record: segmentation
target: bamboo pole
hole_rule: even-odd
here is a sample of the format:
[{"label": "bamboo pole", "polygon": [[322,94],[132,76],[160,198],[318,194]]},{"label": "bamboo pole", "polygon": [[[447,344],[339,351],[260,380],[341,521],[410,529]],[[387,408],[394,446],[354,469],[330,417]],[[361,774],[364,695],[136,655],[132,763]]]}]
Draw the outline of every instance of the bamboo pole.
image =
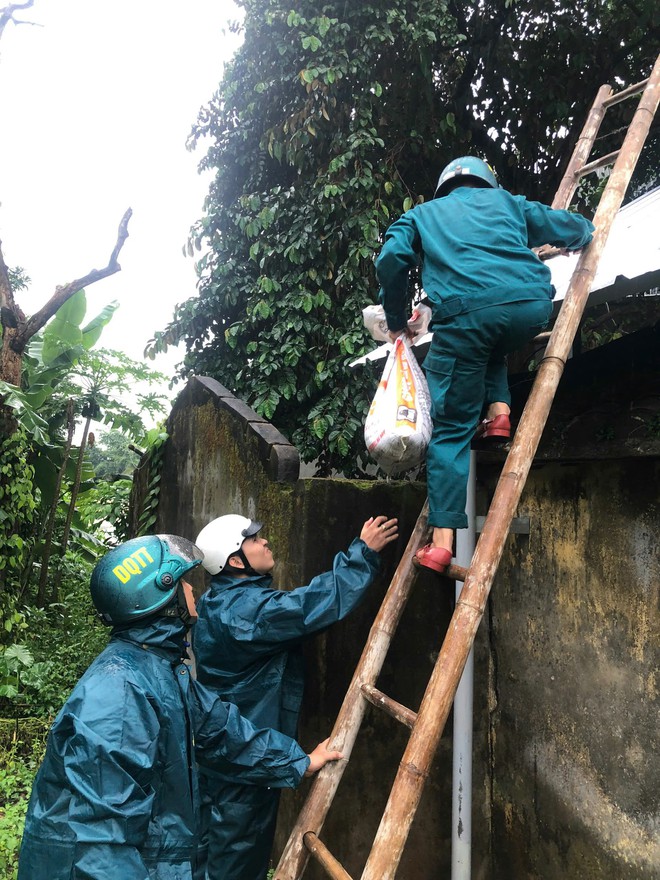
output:
[{"label": "bamboo pole", "polygon": [[313,832],[307,832],[303,837],[303,841],[306,848],[324,869],[326,874],[333,880],[353,880],[350,876],[339,862]]},{"label": "bamboo pole", "polygon": [[386,695],[378,689],[370,685],[362,685],[362,692],[366,699],[374,706],[385,712],[393,718],[406,726],[412,730],[418,714],[396,701]]},{"label": "bamboo pole", "polygon": [[[362,880],[389,880],[394,877],[429,767],[443,730],[457,686],[478,628],[516,507],[554,396],[612,220],[621,202],[658,103],[659,65],[657,61],[594,219],[597,227],[592,244],[581,258],[515,438],[469,572],[452,565],[447,573],[458,575],[465,582],[442,649],[428,685],[409,745],[402,761]],[[331,747],[341,749],[348,760],[367,706],[362,687],[374,684],[407,601],[414,578],[413,554],[428,535],[428,509],[425,505],[375,621],[331,736]],[[275,873],[275,880],[300,880],[309,856],[306,851],[313,843],[316,851],[333,859],[320,841],[313,840],[320,831],[346,765],[346,760],[327,765],[316,777]],[[610,86],[601,87],[552,207],[566,207],[579,181],[578,170],[587,159],[603,117],[602,103],[612,93]]]},{"label": "bamboo pole", "polygon": [[552,208],[566,208],[569,204],[579,182],[578,170],[584,166],[591,152],[596,137],[605,114],[604,101],[612,94],[612,87],[606,84],[601,86],[593,103],[571,157],[552,204]]},{"label": "bamboo pole", "polygon": [[443,731],[462,672],[482,617],[508,532],[541,436],[574,337],[614,218],[620,206],[658,105],[660,84],[660,60],[659,56],[632,121],[594,219],[596,229],[593,240],[580,258],[518,428],[444,642],[419,710],[416,725],[405,752],[361,880],[392,880],[395,875],[431,762]]},{"label": "bamboo pole", "polygon": [[306,800],[295,824],[274,875],[274,880],[296,880],[303,872],[308,859],[308,852],[302,844],[302,838],[308,832],[319,834],[348,761],[368,703],[362,691],[362,685],[374,685],[409,597],[416,574],[412,561],[415,552],[428,535],[428,503],[426,501],[372,627],[331,734],[329,747],[340,751],[346,756],[344,760],[326,764],[315,777]]}]

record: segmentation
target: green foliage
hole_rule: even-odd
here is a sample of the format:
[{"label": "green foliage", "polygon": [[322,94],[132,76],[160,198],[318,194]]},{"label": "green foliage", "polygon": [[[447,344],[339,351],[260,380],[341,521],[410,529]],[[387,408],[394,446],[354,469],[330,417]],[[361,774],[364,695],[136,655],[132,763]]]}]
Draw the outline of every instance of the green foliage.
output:
[{"label": "green foliage", "polygon": [[[66,394],[72,392],[69,380],[78,366],[79,371],[88,369],[88,364],[79,368],[81,360],[98,339],[103,327],[108,323],[117,307],[116,302],[108,305],[84,327],[80,327],[86,312],[85,290],[81,290],[63,304],[41,334],[34,335],[24,355],[21,388],[0,381],[0,392],[6,405],[12,408],[19,425],[39,446],[47,447],[52,445],[61,426],[66,405]],[[78,395],[81,388],[74,388]]]},{"label": "green foliage", "polygon": [[23,268],[18,266],[13,268],[8,268],[8,274],[10,285],[14,294],[20,291],[27,289],[30,283],[30,279],[26,274]]},{"label": "green foliage", "polygon": [[17,718],[19,730],[21,718],[52,717],[65,701],[73,686],[92,660],[107,643],[107,630],[97,618],[89,592],[89,582],[92,566],[69,554],[62,564],[63,576],[63,601],[40,608],[29,606],[23,606],[24,625],[19,641],[0,651],[0,716]]},{"label": "green foliage", "polygon": [[83,531],[107,539],[110,529],[113,540],[122,541],[131,537],[129,518],[132,487],[132,478],[113,478],[96,478],[93,486],[78,496],[75,522],[79,522],[84,527]]},{"label": "green foliage", "polygon": [[34,599],[40,604],[59,594],[59,579],[66,561],[66,547],[92,562],[105,550],[108,532],[119,538],[127,537],[130,479],[99,485],[84,449],[85,430],[81,447],[72,447],[65,437],[79,418],[100,420],[139,441],[146,432],[142,417],[145,413],[152,417],[164,411],[164,395],[154,393],[152,384],[165,378],[120,352],[93,349],[117,306],[113,302],[86,323],[86,293],[82,290],[65,302],[40,334],[33,337],[23,359],[22,388],[0,384],[0,393],[21,426],[21,434],[2,442],[0,458],[0,588],[5,636],[15,630],[21,620],[19,604]]},{"label": "green foliage", "polygon": [[588,108],[603,80],[636,81],[649,70],[655,50],[647,35],[654,27],[654,3],[642,0],[633,16],[618,4],[571,6],[533,2],[438,3],[422,0],[314,4],[306,0],[293,5],[277,0],[243,0],[245,39],[208,108],[201,112],[190,142],[211,144],[200,168],[215,170],[204,216],[192,231],[189,252],[199,251],[200,295],[177,308],[173,322],[150,343],[152,354],[182,339],[188,348],[181,376],[194,372],[213,376],[270,420],[326,475],[335,467],[352,476],[361,472],[363,418],[376,385],[372,376],[351,373],[349,363],[374,345],[362,329],[361,309],[377,297],[373,263],[389,222],[433,192],[439,170],[451,157],[472,151],[482,155],[498,168],[503,186],[546,201],[551,197]]},{"label": "green foliage", "polygon": [[0,803],[4,804],[0,812],[0,877],[10,880],[15,879],[18,863],[18,855],[32,782],[41,756],[39,752],[26,760],[13,749],[7,751],[0,747]]},{"label": "green foliage", "polygon": [[84,327],[80,326],[86,314],[86,298],[84,290],[80,290],[66,301],[58,310],[43,332],[42,358],[45,365],[68,363],[73,367],[78,363],[83,351],[87,351],[93,347],[99,339],[104,326],[110,321],[119,304],[115,301],[106,306],[95,318]]},{"label": "green foliage", "polygon": [[[33,483],[34,471],[28,462],[29,448],[25,435],[19,431],[10,437],[0,439],[0,589],[8,583],[16,583],[28,557],[32,539],[31,528],[35,514],[36,502]],[[3,629],[9,633],[15,624],[13,613],[9,608],[3,608]]]},{"label": "green foliage", "polygon": [[24,607],[21,642],[0,650],[0,804],[0,878],[14,878],[25,813],[34,776],[43,756],[47,732],[54,716],[60,709],[77,680],[107,642],[107,629],[96,619],[88,588],[91,567],[69,558],[64,565],[64,598],[61,603],[43,608]]},{"label": "green foliage", "polygon": [[629,296],[623,299],[598,305],[587,309],[580,327],[580,345],[582,351],[588,351],[609,343],[646,327],[651,327],[660,322],[660,296],[656,291]]},{"label": "green foliage", "polygon": [[[165,383],[166,378],[143,363],[134,361],[122,352],[105,349],[88,350],[84,347],[58,349],[56,341],[38,337],[30,345],[25,361],[24,380],[27,389],[26,396],[39,410],[42,421],[46,421],[49,435],[59,435],[63,429],[68,401],[73,400],[75,418],[88,418],[102,422],[113,429],[125,431],[132,439],[140,439],[145,431],[143,416],[156,417],[164,412],[165,395],[152,390],[155,383]],[[97,316],[83,331],[78,330],[88,343],[98,333],[98,326],[101,316]],[[62,338],[58,336],[59,344],[63,345]],[[55,361],[47,359],[55,356]]]},{"label": "green foliage", "polygon": [[153,417],[164,412],[165,396],[152,391],[154,383],[164,383],[166,377],[152,370],[142,362],[136,362],[121,352],[104,349],[92,350],[118,305],[111,302],[83,326],[87,308],[85,291],[81,290],[64,303],[44,329],[31,340],[24,357],[22,387],[18,389],[5,383],[0,384],[0,394],[7,394],[6,404],[14,407],[18,419],[39,446],[48,447],[59,444],[62,431],[66,426],[67,402],[74,400],[74,416],[91,417],[130,434],[135,439],[141,437],[145,430],[141,415]]},{"label": "green foliage", "polygon": [[130,475],[137,466],[140,455],[136,453],[134,445],[135,441],[120,431],[111,430],[98,435],[95,442],[88,447],[88,457],[97,477],[107,477],[119,475]]},{"label": "green foliage", "polygon": [[34,665],[34,658],[25,646],[15,644],[0,650],[0,696],[9,700],[17,699],[20,695],[21,687],[21,671],[28,669]]},{"label": "green foliage", "polygon": [[45,445],[49,443],[47,423],[37,410],[39,403],[32,395],[25,393],[18,387],[0,380],[0,396],[2,400],[2,405],[12,409],[16,420],[22,431],[33,439],[38,444]]},{"label": "green foliage", "polygon": [[81,415],[103,423],[116,430],[123,430],[135,440],[141,439],[145,431],[143,418],[145,414],[152,418],[164,414],[166,395],[151,390],[154,383],[165,381],[165,377],[143,363],[134,361],[122,352],[105,349],[99,349],[92,352],[85,352],[80,358],[77,368],[68,379],[74,389],[67,388],[71,395],[76,392],[81,405],[80,410]]},{"label": "green foliage", "polygon": [[168,437],[167,433],[159,429],[154,429],[146,435],[147,445],[147,453],[140,466],[148,468],[148,483],[138,521],[137,528],[137,534],[147,534],[152,533],[157,519],[157,515],[161,483],[161,471],[166,441]]}]

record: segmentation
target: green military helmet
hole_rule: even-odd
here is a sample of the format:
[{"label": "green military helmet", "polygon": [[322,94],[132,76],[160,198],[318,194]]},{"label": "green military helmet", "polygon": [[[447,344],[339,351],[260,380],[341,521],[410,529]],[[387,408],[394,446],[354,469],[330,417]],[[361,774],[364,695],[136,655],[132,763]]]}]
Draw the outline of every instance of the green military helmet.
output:
[{"label": "green military helmet", "polygon": [[93,602],[102,620],[109,625],[126,623],[153,615],[176,601],[179,582],[187,572],[201,563],[203,554],[193,543],[181,537],[164,534],[134,538],[109,551],[96,565],[91,576],[90,589]]},{"label": "green military helmet", "polygon": [[484,160],[470,155],[452,160],[442,171],[434,194],[434,199],[448,194],[456,185],[460,185],[460,181],[472,181],[485,188],[499,188],[494,171]]}]

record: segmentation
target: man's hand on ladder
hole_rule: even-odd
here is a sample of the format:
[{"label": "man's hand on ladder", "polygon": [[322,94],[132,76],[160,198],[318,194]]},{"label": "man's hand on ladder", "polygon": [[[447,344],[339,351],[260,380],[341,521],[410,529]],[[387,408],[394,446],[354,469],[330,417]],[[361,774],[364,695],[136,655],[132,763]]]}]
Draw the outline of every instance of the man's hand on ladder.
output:
[{"label": "man's hand on ladder", "polygon": [[342,753],[338,751],[328,749],[329,737],[316,747],[308,756],[310,759],[310,764],[304,775],[307,777],[314,775],[319,770],[328,762],[340,760],[344,757]]}]

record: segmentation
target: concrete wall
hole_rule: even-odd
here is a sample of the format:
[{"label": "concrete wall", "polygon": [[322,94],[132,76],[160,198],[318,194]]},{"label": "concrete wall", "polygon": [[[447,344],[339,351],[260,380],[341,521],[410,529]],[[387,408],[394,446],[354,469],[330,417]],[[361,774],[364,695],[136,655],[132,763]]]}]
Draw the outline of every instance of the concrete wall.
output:
[{"label": "concrete wall", "polygon": [[[533,469],[518,513],[530,516],[531,534],[510,537],[476,644],[473,880],[566,880],[643,880],[660,876],[657,824],[660,777],[657,758],[657,607],[660,566],[658,558],[658,458],[564,465],[549,463]],[[285,438],[211,379],[192,379],[175,403],[169,422],[157,529],[193,537],[212,517],[237,511],[263,520],[276,557],[276,586],[298,586],[329,566],[335,553],[347,546],[369,514],[398,514],[402,539],[383,553],[384,570],[363,605],[347,620],[306,644],[308,679],[299,740],[309,749],[329,732],[378,607],[423,503],[426,486],[416,483],[298,479],[298,455]],[[406,742],[406,731],[385,716],[370,709],[321,837],[354,877],[360,874]],[[386,693],[416,710],[453,610],[453,589],[441,579],[427,573],[419,577],[378,684]],[[451,718],[439,749],[398,874],[404,880],[433,880],[449,876],[451,820]],[[479,514],[484,514],[502,462],[492,455],[482,456],[479,466]],[[305,793],[285,792],[276,843],[281,847]],[[312,865],[305,876],[312,880],[325,876]]]},{"label": "concrete wall", "polygon": [[[531,518],[530,536],[511,536],[491,597],[489,628],[491,655],[492,852],[494,877],[599,880],[649,880],[660,877],[658,722],[658,614],[660,507],[659,503],[660,461],[642,459],[546,465],[532,471],[519,509]],[[498,468],[481,468],[485,488],[494,489]]]}]

